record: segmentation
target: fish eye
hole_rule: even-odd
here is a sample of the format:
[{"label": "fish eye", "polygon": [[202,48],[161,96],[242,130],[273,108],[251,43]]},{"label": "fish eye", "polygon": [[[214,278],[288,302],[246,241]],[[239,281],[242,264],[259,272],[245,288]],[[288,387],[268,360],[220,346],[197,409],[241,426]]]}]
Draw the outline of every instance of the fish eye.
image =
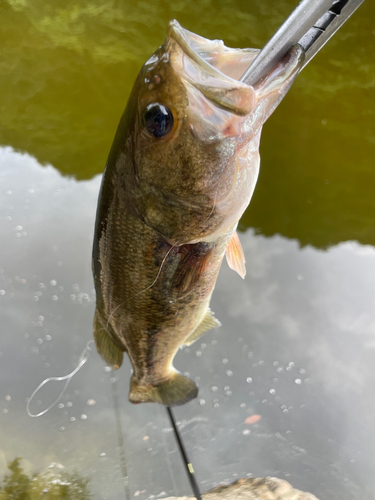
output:
[{"label": "fish eye", "polygon": [[150,134],[156,138],[161,138],[166,136],[171,130],[173,126],[174,120],[172,112],[168,108],[161,104],[157,103],[153,103],[148,105],[145,109],[144,116],[144,125],[146,129]]}]

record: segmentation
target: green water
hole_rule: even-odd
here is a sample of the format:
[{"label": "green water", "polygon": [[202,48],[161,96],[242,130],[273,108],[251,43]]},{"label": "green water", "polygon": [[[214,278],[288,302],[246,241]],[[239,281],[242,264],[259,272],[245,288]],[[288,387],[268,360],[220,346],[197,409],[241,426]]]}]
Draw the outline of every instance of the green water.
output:
[{"label": "green water", "polygon": [[[0,144],[31,155],[43,164],[51,164],[62,173],[80,179],[88,179],[103,171],[107,155],[119,120],[137,72],[145,61],[163,41],[168,20],[175,17],[185,27],[208,38],[222,38],[229,47],[262,47],[293,8],[295,1],[208,1],[196,2],[137,1],[85,1],[68,3],[60,1],[3,0],[0,4],[1,25],[0,68]],[[242,221],[242,227],[255,227],[257,232],[268,236],[277,233],[299,240],[302,245],[310,244],[322,248],[347,240],[356,240],[364,244],[375,244],[374,218],[375,102],[374,24],[375,4],[367,0],[298,78],[292,90],[264,129],[261,145],[262,164],[259,182],[251,205]]]}]

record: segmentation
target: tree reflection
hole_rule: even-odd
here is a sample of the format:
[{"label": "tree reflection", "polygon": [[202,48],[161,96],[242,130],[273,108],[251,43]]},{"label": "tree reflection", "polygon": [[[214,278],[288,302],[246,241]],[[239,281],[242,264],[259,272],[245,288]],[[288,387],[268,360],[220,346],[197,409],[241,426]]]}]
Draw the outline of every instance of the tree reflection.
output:
[{"label": "tree reflection", "polygon": [[[0,57],[0,145],[27,152],[42,164],[50,163],[62,173],[80,179],[87,179],[103,171],[109,149],[131,88],[141,66],[163,41],[168,20],[175,16],[184,27],[208,38],[222,37],[229,47],[261,47],[296,5],[294,0],[277,1],[278,9],[273,0],[258,2],[231,1],[169,2],[163,0],[129,1],[74,0],[68,4],[60,0],[6,0],[0,3],[1,32]],[[373,160],[375,153],[374,87],[375,77],[372,36],[375,2],[365,2],[347,24],[298,78],[292,90],[267,125],[261,141],[262,166],[260,179],[250,209],[242,220],[240,228],[253,227],[266,236],[278,234],[322,248],[348,240],[375,245],[373,222],[375,210]]]},{"label": "tree reflection", "polygon": [[46,472],[29,476],[25,474],[20,464],[22,457],[17,457],[7,465],[9,472],[4,478],[0,486],[0,500],[38,500],[42,499],[49,500],[90,500],[92,495],[88,487],[89,480],[80,476],[78,473],[66,473],[68,472],[57,473],[50,470]]}]

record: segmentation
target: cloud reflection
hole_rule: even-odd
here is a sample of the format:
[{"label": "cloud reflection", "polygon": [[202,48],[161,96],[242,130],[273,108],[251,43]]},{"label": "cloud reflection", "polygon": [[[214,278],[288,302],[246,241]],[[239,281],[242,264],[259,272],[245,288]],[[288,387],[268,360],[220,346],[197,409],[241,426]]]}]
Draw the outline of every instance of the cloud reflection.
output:
[{"label": "cloud reflection", "polygon": [[[248,231],[240,235],[246,255],[248,274],[244,282],[224,264],[213,296],[212,307],[224,326],[206,334],[189,348],[179,351],[175,364],[183,372],[189,372],[201,387],[198,400],[176,410],[176,416],[183,424],[181,431],[202,488],[206,490],[223,481],[231,482],[237,477],[272,475],[285,478],[293,484],[320,497],[339,497],[344,500],[370,495],[375,483],[371,470],[375,457],[373,419],[375,404],[372,397],[374,374],[375,250],[352,242],[343,243],[323,252],[307,246],[301,250],[297,241],[277,236],[267,238]],[[127,361],[118,373],[109,372],[96,352],[92,352],[86,365],[75,376],[60,404],[38,419],[27,418],[25,400],[44,378],[66,374],[73,370],[85,345],[92,337],[92,322],[95,300],[90,266],[93,226],[100,178],[80,182],[63,176],[51,166],[41,167],[34,158],[5,149],[0,150],[1,165],[0,232],[2,247],[0,262],[0,308],[2,329],[0,349],[0,468],[19,454],[31,470],[43,470],[53,461],[91,477],[94,498],[103,498],[109,490],[114,500],[123,496],[123,480],[120,464],[119,439],[113,404],[113,379],[117,384],[125,454],[128,466],[130,492],[140,491],[139,499],[144,500],[153,494],[182,495],[190,492],[164,409],[151,405],[132,406],[126,400],[131,366]],[[45,408],[56,395],[52,388],[34,401],[37,407]],[[255,415],[262,417],[247,427],[245,420]]]}]

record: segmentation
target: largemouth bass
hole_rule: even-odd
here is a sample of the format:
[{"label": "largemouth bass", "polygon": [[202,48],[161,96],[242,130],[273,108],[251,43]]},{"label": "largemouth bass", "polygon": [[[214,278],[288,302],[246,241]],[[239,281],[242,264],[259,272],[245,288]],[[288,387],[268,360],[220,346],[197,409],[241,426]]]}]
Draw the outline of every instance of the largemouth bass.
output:
[{"label": "largemouth bass", "polygon": [[172,360],[181,344],[190,345],[207,330],[220,324],[208,307],[222,261],[225,253],[229,266],[245,277],[245,259],[236,231],[238,222],[249,203],[257,181],[259,165],[259,140],[262,126],[287,92],[303,62],[304,52],[296,45],[265,78],[252,87],[238,80],[259,52],[255,49],[232,49],[225,47],[222,41],[205,39],[182,28],[175,20],[169,24],[166,41],[143,66],[135,83],[112,145],[103,178],[98,204],[93,252],[93,269],[97,300],[94,324],[94,334],[97,350],[114,370],[121,366],[124,351],[128,353],[133,369],[130,385],[129,400],[134,403],[156,402],[171,406],[180,405],[196,397],[198,391],[195,383],[174,369]]}]

